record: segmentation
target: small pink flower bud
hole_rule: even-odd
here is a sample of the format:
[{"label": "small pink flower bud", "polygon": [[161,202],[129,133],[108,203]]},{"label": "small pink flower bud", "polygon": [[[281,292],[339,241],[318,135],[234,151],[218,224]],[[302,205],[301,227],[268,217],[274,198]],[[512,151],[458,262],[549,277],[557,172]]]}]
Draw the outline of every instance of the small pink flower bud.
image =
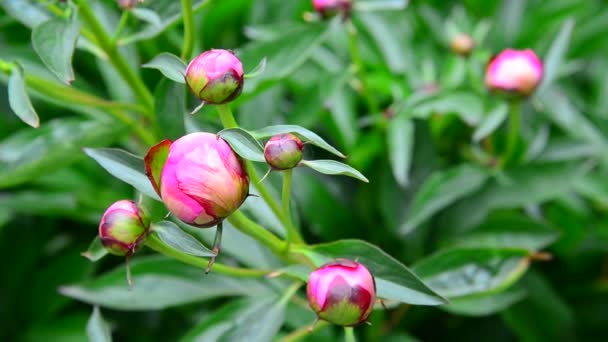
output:
[{"label": "small pink flower bud", "polygon": [[134,253],[146,237],[150,223],[149,217],[142,208],[132,201],[128,200],[120,200],[111,205],[105,212],[102,217],[99,227],[99,234],[102,244],[110,253],[121,256]]},{"label": "small pink flower bud", "polygon": [[543,65],[541,61],[532,50],[517,50],[507,49],[502,52],[492,59],[487,68],[485,80],[487,86],[490,90],[527,96],[532,94],[541,81],[543,74]]},{"label": "small pink flower bud", "polygon": [[452,51],[456,54],[466,57],[471,53],[475,46],[475,42],[471,36],[464,34],[457,34],[451,39],[450,43],[450,47]]},{"label": "small pink flower bud", "polygon": [[130,9],[134,7],[138,4],[143,3],[143,0],[117,0],[118,6],[122,9]]},{"label": "small pink flower bud", "polygon": [[310,306],[320,318],[334,324],[345,326],[352,326],[365,322],[373,309],[376,297],[375,281],[372,275],[364,265],[348,259],[337,259],[322,266],[310,274],[307,290],[307,295]]},{"label": "small pink flower bud", "polygon": [[163,201],[171,213],[181,220],[189,224],[203,228],[216,225],[240,207],[248,195],[249,191],[249,178],[240,158],[236,155],[225,141],[214,134],[208,133],[191,133],[173,142],[169,148],[169,153],[161,174],[160,185],[160,193]]},{"label": "small pink flower bud", "polygon": [[313,0],[313,6],[316,12],[320,14],[324,18],[328,18],[333,16],[337,14],[341,14],[347,18],[350,14],[352,6],[352,0]]},{"label": "small pink flower bud", "polygon": [[190,62],[186,71],[186,83],[196,96],[207,103],[214,104],[222,104],[233,100],[241,93],[244,79],[243,67],[241,62],[231,51],[219,49],[215,49],[204,52]]},{"label": "small pink flower bud", "polygon": [[267,163],[275,170],[287,170],[296,167],[302,159],[303,153],[302,153],[304,145],[298,137],[290,133],[285,134],[279,134],[271,137],[271,138],[266,144],[264,150],[264,156]]}]

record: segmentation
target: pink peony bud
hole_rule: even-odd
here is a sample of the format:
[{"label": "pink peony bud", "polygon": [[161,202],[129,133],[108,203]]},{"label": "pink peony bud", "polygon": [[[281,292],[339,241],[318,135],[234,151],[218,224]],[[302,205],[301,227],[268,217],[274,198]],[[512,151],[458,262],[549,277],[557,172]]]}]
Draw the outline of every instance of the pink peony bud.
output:
[{"label": "pink peony bud", "polygon": [[249,178],[242,162],[225,141],[214,134],[208,133],[191,133],[177,140],[171,144],[166,162],[162,170],[160,182],[160,194],[169,211],[182,221],[200,227],[210,227],[216,225],[240,207],[248,195],[249,187]]},{"label": "pink peony bud", "polygon": [[264,150],[264,156],[267,163],[275,170],[287,170],[296,167],[302,159],[303,153],[302,153],[304,145],[300,139],[293,134],[288,133],[286,134],[279,134],[271,137],[271,138],[266,144]]},{"label": "pink peony bud", "polygon": [[517,50],[507,49],[496,56],[491,60],[487,68],[485,80],[487,87],[491,90],[517,94],[526,96],[531,94],[540,83],[543,75],[543,66],[542,62],[531,49],[521,51]]},{"label": "pink peony bud", "polygon": [[99,234],[102,244],[110,253],[122,256],[134,253],[145,238],[150,224],[148,216],[141,207],[132,201],[128,200],[122,200],[114,203],[106,210],[102,217],[99,227]]},{"label": "pink peony bud", "polygon": [[310,274],[307,290],[307,295],[310,307],[315,311],[319,318],[334,324],[345,326],[353,326],[364,322],[372,311],[376,296],[375,280],[366,267],[354,261],[346,259],[337,259],[322,266]]},{"label": "pink peony bud", "polygon": [[233,100],[240,94],[243,86],[244,76],[242,64],[240,60],[231,52],[227,50],[217,49],[204,52],[190,62],[186,71],[186,82],[190,89],[202,100],[207,103],[214,104],[222,104]]},{"label": "pink peony bud", "polygon": [[471,36],[464,34],[458,34],[451,39],[450,43],[450,47],[452,51],[456,54],[467,57],[471,53],[475,46],[475,42]]},{"label": "pink peony bud", "polygon": [[352,5],[352,0],[313,0],[313,6],[316,12],[320,14],[323,18],[327,18],[335,15],[340,13],[345,16],[349,16],[351,11]]}]

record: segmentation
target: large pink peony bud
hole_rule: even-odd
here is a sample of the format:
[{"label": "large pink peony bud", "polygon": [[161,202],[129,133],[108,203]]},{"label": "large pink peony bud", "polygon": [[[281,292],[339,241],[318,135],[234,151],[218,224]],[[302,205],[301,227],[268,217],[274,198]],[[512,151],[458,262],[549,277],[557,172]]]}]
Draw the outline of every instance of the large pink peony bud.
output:
[{"label": "large pink peony bud", "polygon": [[532,50],[517,50],[507,49],[502,52],[492,59],[487,68],[485,80],[487,87],[491,90],[499,91],[507,93],[513,93],[526,96],[532,94],[541,81],[543,74],[543,65],[541,61]]},{"label": "large pink peony bud", "polygon": [[298,137],[290,133],[280,134],[271,137],[264,147],[264,156],[267,163],[275,170],[284,170],[291,169],[297,166],[302,159],[304,145]]},{"label": "large pink peony bud", "polygon": [[202,100],[207,103],[214,104],[222,104],[233,100],[241,93],[244,79],[243,67],[241,62],[231,51],[219,49],[212,49],[201,54],[190,62],[186,71],[186,82],[190,89]]},{"label": "large pink peony bud", "polygon": [[132,201],[126,200],[122,200],[114,203],[106,210],[102,217],[99,227],[99,234],[102,244],[110,253],[122,256],[134,253],[146,237],[150,222],[148,215],[144,212],[142,208]]},{"label": "large pink peony bud", "polygon": [[331,323],[346,326],[352,326],[364,322],[372,311],[376,296],[375,282],[371,273],[361,264],[348,259],[337,259],[322,266],[310,274],[307,290],[307,295],[310,306],[317,313],[318,317]]},{"label": "large pink peony bud", "polygon": [[246,198],[249,190],[249,179],[242,162],[225,141],[214,134],[208,133],[191,133],[177,140],[170,145],[168,157],[163,167],[160,182],[160,194],[163,201],[171,213],[184,222],[200,227],[210,227],[215,225],[239,208]]},{"label": "large pink peony bud", "polygon": [[352,0],[314,0],[312,1],[315,11],[325,18],[333,16],[340,13],[345,16],[349,16],[352,6]]}]

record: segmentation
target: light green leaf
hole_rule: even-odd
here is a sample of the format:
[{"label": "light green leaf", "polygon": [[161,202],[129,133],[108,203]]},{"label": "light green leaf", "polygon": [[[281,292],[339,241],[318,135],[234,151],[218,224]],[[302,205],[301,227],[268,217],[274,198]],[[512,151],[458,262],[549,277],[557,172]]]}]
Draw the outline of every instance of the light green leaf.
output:
[{"label": "light green leaf", "polygon": [[84,152],[96,161],[107,171],[115,177],[132,186],[145,195],[160,201],[160,199],[145,173],[145,168],[143,159],[128,152],[117,148],[85,148]]},{"label": "light green leaf", "polygon": [[214,256],[217,254],[206,247],[193,237],[182,230],[175,223],[168,221],[160,221],[162,222],[153,223],[151,227],[151,231],[156,234],[157,234],[161,241],[174,249],[190,255],[205,257],[206,256]]},{"label": "light green leaf", "polygon": [[39,118],[29,99],[26,88],[23,68],[19,64],[15,64],[8,82],[8,94],[9,106],[20,119],[27,124],[35,128],[39,128]]},{"label": "light green leaf", "polygon": [[261,139],[280,134],[291,133],[297,136],[305,142],[314,145],[344,159],[346,156],[325,141],[325,140],[315,133],[303,127],[295,125],[276,125],[272,126],[268,126],[250,133],[256,139]]},{"label": "light green leaf", "polygon": [[111,342],[112,340],[110,328],[104,320],[99,309],[96,305],[93,310],[92,314],[87,324],[86,331],[87,329],[87,335],[90,342]]},{"label": "light green leaf", "polygon": [[359,12],[374,11],[399,10],[405,9],[410,1],[408,0],[369,0],[365,1],[355,1],[354,6],[355,11]]},{"label": "light green leaf", "polygon": [[187,66],[180,58],[170,53],[166,52],[163,52],[158,55],[148,62],[142,65],[143,68],[150,68],[159,70],[164,76],[172,80],[172,81],[184,84],[186,83],[185,79],[186,71]]},{"label": "light green leaf", "polygon": [[81,255],[93,262],[97,261],[103,257],[108,254],[108,252],[104,247],[101,242],[101,241],[98,235],[91,243],[88,248],[87,251],[81,253]]},{"label": "light green leaf", "polygon": [[461,92],[456,92],[452,93],[442,93],[424,100],[420,102],[412,108],[414,117],[421,118],[427,118],[434,114],[444,114],[455,113],[466,123],[471,126],[475,126],[480,123],[483,117],[483,105],[480,97],[471,93]]},{"label": "light green leaf", "polygon": [[248,73],[244,75],[244,78],[254,78],[258,76],[264,72],[266,68],[267,59],[265,56],[254,69]]},{"label": "light green leaf", "polygon": [[570,37],[574,28],[575,23],[573,19],[569,19],[564,22],[557,36],[550,47],[549,51],[544,59],[543,79],[537,93],[541,94],[548,89],[557,78],[559,74],[559,68],[563,65],[570,41]]},{"label": "light green leaf", "polygon": [[478,142],[493,133],[501,124],[506,118],[508,114],[508,107],[505,103],[501,103],[489,112],[485,116],[475,130],[473,134],[473,141]]},{"label": "light green leaf", "polygon": [[218,133],[218,136],[225,140],[239,156],[245,159],[258,162],[265,162],[264,153],[264,149],[252,134],[246,130],[239,128],[229,128],[223,130]]},{"label": "light green leaf", "polygon": [[474,317],[488,316],[502,311],[525,298],[527,292],[521,288],[514,287],[501,292],[468,296],[451,299],[449,303],[440,308],[453,314]]},{"label": "light green leaf", "polygon": [[355,169],[348,165],[332,160],[302,160],[300,164],[311,168],[321,173],[331,175],[344,175],[358,179],[366,183],[369,183],[369,181],[365,176]]},{"label": "light green leaf", "polygon": [[73,14],[67,22],[64,18],[53,18],[35,27],[32,32],[32,41],[33,47],[47,68],[57,76],[62,81],[69,84],[74,80],[74,72],[72,66],[72,59],[74,51],[79,35],[80,26],[76,18],[76,14]]},{"label": "light green leaf", "polygon": [[402,115],[398,115],[388,124],[387,131],[387,135],[388,155],[393,175],[398,184],[404,187],[408,185],[409,181],[409,172],[411,164],[414,145],[414,125],[412,120]]}]

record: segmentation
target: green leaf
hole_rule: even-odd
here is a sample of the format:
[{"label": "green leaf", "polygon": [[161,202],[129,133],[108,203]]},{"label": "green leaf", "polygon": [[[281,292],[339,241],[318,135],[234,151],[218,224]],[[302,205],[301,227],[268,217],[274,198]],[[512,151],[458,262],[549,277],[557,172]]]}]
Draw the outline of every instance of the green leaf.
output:
[{"label": "green leaf", "polygon": [[505,103],[501,103],[493,109],[488,113],[486,115],[480,123],[475,130],[473,134],[473,141],[478,142],[493,133],[501,124],[506,118],[508,114],[508,107]]},{"label": "green leaf", "polygon": [[81,253],[81,255],[93,262],[100,260],[103,257],[108,254],[108,252],[104,247],[101,242],[101,241],[98,235],[91,243],[88,248],[87,251]]},{"label": "green leaf", "polygon": [[244,75],[244,78],[254,78],[260,75],[264,72],[266,68],[267,59],[265,56],[254,69],[248,73]]},{"label": "green leaf", "polygon": [[170,53],[166,52],[163,52],[158,55],[148,62],[142,65],[143,68],[150,68],[159,70],[164,76],[171,80],[182,84],[186,83],[185,79],[186,71],[187,66],[180,58]]},{"label": "green leaf", "polygon": [[318,172],[325,174],[332,175],[344,175],[358,179],[366,183],[369,183],[369,181],[365,176],[355,169],[348,165],[332,160],[302,160],[300,164],[311,168]]},{"label": "green leaf", "polygon": [[144,172],[145,168],[143,159],[128,152],[117,148],[85,148],[84,151],[87,155],[95,160],[101,166],[113,176],[132,186],[145,195],[160,201],[160,197],[158,196],[151,183]]},{"label": "green leaf", "polygon": [[83,157],[81,150],[84,146],[99,146],[111,144],[116,139],[125,133],[125,127],[118,124],[100,121],[87,121],[71,118],[54,119],[38,130],[21,130],[0,142],[0,188],[17,185],[47,174],[66,166]]},{"label": "green leaf", "polygon": [[414,117],[421,118],[428,118],[433,114],[444,114],[455,113],[466,123],[471,126],[475,126],[480,123],[483,117],[483,105],[480,97],[470,93],[462,92],[455,92],[451,93],[442,93],[424,100],[420,102],[412,108]]},{"label": "green leaf", "polygon": [[190,255],[205,257],[206,256],[216,256],[216,253],[206,247],[193,237],[182,230],[175,223],[168,221],[162,221],[157,223],[153,223],[151,227],[151,231],[157,234],[163,242],[172,248]]},{"label": "green leaf", "polygon": [[146,175],[149,181],[152,185],[159,197],[160,195],[161,175],[169,153],[172,142],[167,139],[162,141],[156,145],[150,148],[150,149],[144,158],[145,170]]},{"label": "green leaf", "polygon": [[151,310],[159,310],[174,306],[193,303],[220,297],[233,296],[258,296],[267,294],[271,291],[264,281],[260,280],[228,277],[213,273],[205,275],[203,270],[160,256],[138,256],[131,265],[134,284],[130,291],[125,276],[125,267],[120,267],[97,278],[77,284],[62,287],[58,290],[64,295],[87,303],[118,310],[130,311]]},{"label": "green leaf", "polygon": [[544,60],[543,75],[543,79],[538,91],[539,95],[540,94],[547,90],[558,77],[560,68],[563,64],[565,59],[572,32],[574,28],[575,22],[572,18],[563,23],[559,32],[552,44]]},{"label": "green leaf", "polygon": [[72,59],[77,40],[79,36],[80,26],[76,18],[76,13],[68,20],[61,18],[57,18],[51,19],[35,27],[32,32],[32,44],[34,49],[48,69],[52,72],[62,81],[69,84],[74,80],[74,72],[72,66]]},{"label": "green leaf", "polygon": [[16,63],[12,70],[12,72],[8,82],[8,95],[9,105],[13,112],[25,123],[35,128],[38,128],[40,120],[30,101],[26,88],[23,69],[20,65]]},{"label": "green leaf", "polygon": [[185,135],[185,131],[184,116],[187,115],[185,91],[183,85],[164,79],[159,82],[155,90],[154,96],[155,102],[154,106],[159,125],[162,129],[163,136],[168,139],[175,140]]},{"label": "green leaf", "polygon": [[408,185],[409,181],[409,172],[411,164],[414,145],[414,126],[412,120],[399,114],[387,125],[387,135],[388,155],[393,175],[398,184],[404,187]]},{"label": "green leaf", "polygon": [[152,26],[160,27],[163,25],[162,20],[158,14],[152,10],[146,8],[138,7],[133,8],[129,9],[130,13],[137,18],[148,23]]},{"label": "green leaf", "polygon": [[367,1],[358,1],[354,3],[354,8],[356,12],[363,11],[363,12],[370,11],[400,10],[406,8],[410,0],[369,0]]},{"label": "green leaf", "polygon": [[468,296],[451,299],[449,303],[440,308],[453,314],[473,317],[488,316],[502,311],[526,297],[527,293],[523,288],[513,287],[502,292]]},{"label": "green leaf", "polygon": [[437,212],[458,200],[478,190],[487,180],[488,174],[485,170],[473,165],[463,164],[448,170],[438,171],[427,178],[415,196],[407,219],[400,228],[401,233],[406,234],[410,233],[420,224],[428,219]]},{"label": "green leaf", "polygon": [[225,140],[239,156],[245,159],[258,162],[265,162],[264,153],[264,149],[262,146],[251,133],[246,130],[239,128],[228,128],[219,132],[218,136]]},{"label": "green leaf", "polygon": [[270,137],[279,134],[291,133],[299,137],[303,142],[309,143],[325,150],[341,158],[346,158],[346,156],[325,141],[325,140],[315,133],[303,127],[295,125],[276,125],[272,126],[268,126],[250,133],[256,139],[261,139]]},{"label": "green leaf", "polygon": [[425,283],[438,293],[448,298],[458,297],[501,290],[509,287],[523,275],[529,266],[528,254],[527,250],[511,249],[451,249],[438,252],[422,260],[414,265],[413,269]]},{"label": "green leaf", "polygon": [[[392,73],[398,74],[402,74],[407,70],[409,57],[406,45],[398,38],[402,38],[394,31],[395,27],[399,22],[391,22],[387,20],[387,17],[378,13],[371,13],[358,13],[356,17],[361,23],[361,26],[372,39],[372,41],[382,56],[386,65]],[[378,1],[372,1],[375,3]]]},{"label": "green leaf", "polygon": [[285,315],[285,305],[279,302],[277,296],[270,296],[259,298],[246,298],[235,300],[217,310],[196,326],[181,340],[182,342],[193,341],[262,341],[270,341],[280,329]]},{"label": "green leaf", "polygon": [[112,340],[111,332],[109,327],[103,318],[98,307],[95,306],[86,327],[88,339],[91,342],[111,342]]},{"label": "green leaf", "polygon": [[331,243],[315,245],[297,250],[310,258],[316,267],[336,258],[345,258],[357,260],[368,268],[375,275],[378,297],[401,302],[419,305],[437,305],[442,304],[446,301],[426,285],[418,276],[404,265],[386,253],[378,247],[361,240],[342,240]]}]

